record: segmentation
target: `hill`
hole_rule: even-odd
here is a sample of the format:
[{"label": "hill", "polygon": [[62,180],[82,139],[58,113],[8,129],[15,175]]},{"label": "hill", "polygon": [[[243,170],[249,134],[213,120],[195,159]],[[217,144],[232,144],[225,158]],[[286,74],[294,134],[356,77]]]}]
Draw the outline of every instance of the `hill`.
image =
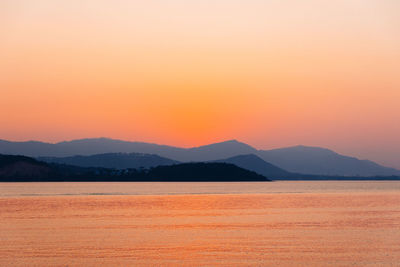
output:
[{"label": "hill", "polygon": [[47,164],[28,157],[23,156],[5,155],[0,155],[0,182],[2,178],[6,180],[8,179],[12,179],[15,177],[23,177],[27,179],[34,179],[37,177],[41,177],[46,178],[50,177],[53,173],[53,169]]},{"label": "hill", "polygon": [[185,163],[169,166],[160,166],[150,169],[147,174],[152,180],[159,181],[270,181],[266,177],[239,167],[235,165],[226,163]]}]

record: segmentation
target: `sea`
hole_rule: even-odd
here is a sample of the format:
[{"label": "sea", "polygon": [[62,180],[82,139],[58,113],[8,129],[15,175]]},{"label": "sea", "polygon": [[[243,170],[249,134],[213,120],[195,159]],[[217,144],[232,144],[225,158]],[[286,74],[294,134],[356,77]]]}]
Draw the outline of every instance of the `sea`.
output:
[{"label": "sea", "polygon": [[202,183],[190,182],[141,183],[137,182],[109,183],[62,182],[52,183],[0,183],[0,266],[400,266],[400,181],[278,181],[274,182],[206,182]]}]

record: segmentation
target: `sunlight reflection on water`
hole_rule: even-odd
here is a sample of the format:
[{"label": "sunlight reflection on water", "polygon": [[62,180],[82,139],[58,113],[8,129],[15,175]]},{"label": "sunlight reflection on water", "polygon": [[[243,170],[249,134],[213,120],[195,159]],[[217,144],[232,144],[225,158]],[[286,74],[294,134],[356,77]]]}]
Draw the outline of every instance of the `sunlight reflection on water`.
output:
[{"label": "sunlight reflection on water", "polygon": [[143,266],[176,265],[197,266],[201,265],[244,266],[284,265],[288,266],[396,266],[400,260],[400,182],[275,182],[271,183],[58,183],[0,184],[0,266],[11,266],[43,265],[50,266],[95,266],[102,265],[121,266],[138,265]]}]

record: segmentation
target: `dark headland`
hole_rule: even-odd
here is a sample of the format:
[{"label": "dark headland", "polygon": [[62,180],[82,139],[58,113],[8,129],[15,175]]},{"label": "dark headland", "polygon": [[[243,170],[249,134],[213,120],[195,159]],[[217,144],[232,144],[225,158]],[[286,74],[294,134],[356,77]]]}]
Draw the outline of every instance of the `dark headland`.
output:
[{"label": "dark headland", "polygon": [[255,172],[244,169],[228,163],[218,163],[214,162],[206,163],[184,163],[165,166],[159,166],[146,169],[142,168],[136,169],[117,169],[93,167],[82,167],[51,163],[42,162],[32,158],[24,156],[0,155],[0,182],[65,182],[70,181],[79,182],[83,181],[100,182],[130,182],[135,181],[158,182],[170,182],[174,181],[185,182],[192,182],[196,181],[213,182],[221,181],[225,182],[240,181],[270,181],[268,178]]}]

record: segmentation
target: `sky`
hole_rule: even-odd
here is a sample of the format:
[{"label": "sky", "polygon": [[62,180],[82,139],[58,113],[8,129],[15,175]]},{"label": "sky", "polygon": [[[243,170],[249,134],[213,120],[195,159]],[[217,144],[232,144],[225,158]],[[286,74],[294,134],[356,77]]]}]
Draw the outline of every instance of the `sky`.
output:
[{"label": "sky", "polygon": [[142,141],[189,147],[231,139],[237,139],[261,149],[275,148],[302,144],[329,148],[343,154],[376,161],[400,169],[400,0],[307,0],[303,1],[281,0],[148,0],[144,1],[104,0],[2,0],[0,6],[0,138],[14,141],[35,140],[51,142],[92,137],[107,137],[135,141]]}]

